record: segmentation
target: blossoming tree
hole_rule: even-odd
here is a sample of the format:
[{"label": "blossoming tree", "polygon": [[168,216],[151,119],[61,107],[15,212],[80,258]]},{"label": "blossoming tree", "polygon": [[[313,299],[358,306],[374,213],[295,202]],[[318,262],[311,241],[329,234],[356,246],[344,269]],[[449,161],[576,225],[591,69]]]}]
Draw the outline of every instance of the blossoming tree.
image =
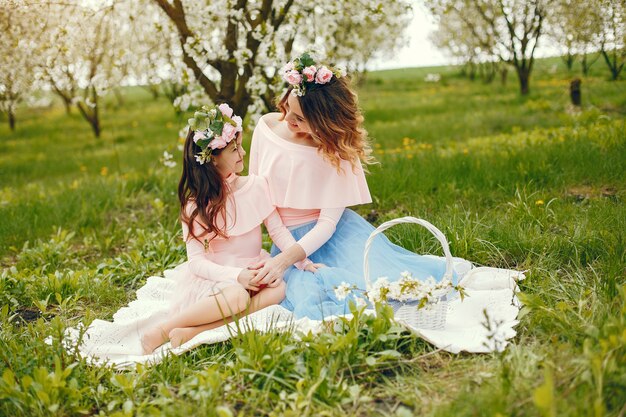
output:
[{"label": "blossoming tree", "polygon": [[[176,29],[182,50],[182,59],[206,94],[214,102],[226,101],[232,104],[236,113],[245,116],[248,112],[259,113],[262,109],[273,107],[273,98],[281,87],[277,71],[281,65],[294,55],[294,51],[301,52],[310,45],[330,43],[331,35],[341,29],[332,21],[344,18],[346,14],[359,15],[382,8],[382,2],[378,0],[349,0],[342,2],[327,0],[308,2],[301,0],[218,0],[210,2],[197,2],[181,0],[152,0],[168,18]],[[334,58],[339,60],[349,58],[348,47],[355,55],[357,50],[365,50],[362,42],[354,42],[349,47],[349,36],[364,37],[364,30],[345,30],[347,36],[340,42],[345,48],[340,54],[337,45],[325,45],[329,51],[336,51]],[[381,41],[389,37],[379,36],[363,40],[370,43],[370,51],[383,47],[392,48]],[[381,11],[377,17],[379,26],[398,18],[396,11],[387,15]],[[396,39],[403,32],[402,24],[394,28]],[[389,6],[389,10],[403,10]],[[367,59],[371,56],[371,52],[366,52]],[[337,12],[339,6],[342,13]]]},{"label": "blossoming tree", "polygon": [[126,8],[122,7],[119,2],[107,2],[89,5],[78,0],[69,0],[62,3],[41,3],[49,24],[39,40],[39,52],[46,60],[39,68],[43,78],[63,101],[68,111],[71,105],[75,105],[81,115],[89,124],[95,136],[99,137],[102,129],[100,113],[101,109],[100,99],[114,88],[119,87],[128,76],[132,57],[128,34],[131,28]]},{"label": "blossoming tree", "polygon": [[554,0],[427,0],[426,3],[433,13],[441,19],[455,18],[462,23],[478,44],[488,50],[495,44],[493,51],[499,59],[512,65],[515,69],[518,76],[521,95],[527,95],[530,91],[530,77],[534,66],[535,52],[544,29],[544,20]]},{"label": "blossoming tree", "polygon": [[16,121],[16,107],[30,91],[33,85],[35,61],[39,58],[32,55],[37,33],[42,30],[43,22],[32,19],[29,15],[28,3],[20,1],[13,1],[0,7],[0,113],[6,114],[11,131],[15,129]]}]

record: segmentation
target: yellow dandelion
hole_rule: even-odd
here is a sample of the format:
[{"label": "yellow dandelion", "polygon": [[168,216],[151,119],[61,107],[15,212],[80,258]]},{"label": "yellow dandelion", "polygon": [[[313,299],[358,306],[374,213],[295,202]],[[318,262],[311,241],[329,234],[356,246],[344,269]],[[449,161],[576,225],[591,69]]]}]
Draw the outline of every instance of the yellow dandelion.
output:
[{"label": "yellow dandelion", "polygon": [[467,155],[469,153],[469,149],[468,148],[464,148],[462,152],[463,152],[463,154]]},{"label": "yellow dandelion", "polygon": [[167,129],[168,127],[168,129],[173,127],[173,124],[171,122],[167,122],[165,126]]},{"label": "yellow dandelion", "polygon": [[407,159],[413,159],[414,155],[409,153],[408,155],[407,153]]},{"label": "yellow dandelion", "polygon": [[540,205],[544,205],[544,201],[540,199],[535,201],[535,205],[539,206]]},{"label": "yellow dandelion", "polygon": [[87,167],[85,165],[81,165],[79,168],[81,172],[85,172],[87,171]]},{"label": "yellow dandelion", "polygon": [[102,167],[100,171],[100,175],[105,176],[108,174],[108,169],[105,165],[104,167]]},{"label": "yellow dandelion", "polygon": [[78,180],[74,180],[69,186],[69,188],[73,190],[77,189],[79,185],[79,181]]}]

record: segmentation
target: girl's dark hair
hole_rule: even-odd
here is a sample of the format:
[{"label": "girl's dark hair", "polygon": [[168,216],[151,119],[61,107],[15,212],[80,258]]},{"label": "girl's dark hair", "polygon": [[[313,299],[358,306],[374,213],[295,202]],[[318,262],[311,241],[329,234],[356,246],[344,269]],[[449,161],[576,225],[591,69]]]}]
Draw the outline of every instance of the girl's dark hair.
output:
[{"label": "girl's dark hair", "polygon": [[[212,234],[211,239],[217,236],[226,237],[226,231],[219,228],[216,221],[219,215],[223,221],[219,223],[225,226],[226,222],[225,208],[228,196],[227,188],[225,183],[214,164],[210,160],[201,165],[195,160],[195,156],[202,150],[193,140],[194,131],[190,128],[185,141],[183,152],[183,171],[178,187],[178,195],[180,203],[180,218],[188,227],[190,236],[199,241],[201,237]],[[212,157],[220,154],[223,149],[213,149]],[[195,204],[194,209],[190,211],[191,203]]]}]

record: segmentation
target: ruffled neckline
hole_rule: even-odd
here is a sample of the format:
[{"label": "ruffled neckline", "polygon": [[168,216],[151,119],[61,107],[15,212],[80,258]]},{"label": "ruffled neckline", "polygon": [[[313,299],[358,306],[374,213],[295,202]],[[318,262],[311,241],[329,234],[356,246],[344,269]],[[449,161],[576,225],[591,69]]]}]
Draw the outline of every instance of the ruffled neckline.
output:
[{"label": "ruffled neckline", "polygon": [[273,115],[278,113],[268,113],[260,118],[260,122],[259,125],[263,127],[271,135],[269,139],[274,139],[274,141],[279,142],[282,146],[292,148],[290,149],[318,153],[318,148],[313,146],[309,146],[301,144],[295,143],[285,139],[273,131],[266,119]]},{"label": "ruffled neckline", "polygon": [[265,115],[260,120],[254,132],[250,153],[250,172],[267,179],[271,201],[276,207],[300,209],[317,209],[347,207],[371,202],[370,194],[361,164],[353,168],[352,164],[345,160],[340,160],[340,170],[325,160],[322,154],[315,148],[294,143],[282,138],[269,128]]}]

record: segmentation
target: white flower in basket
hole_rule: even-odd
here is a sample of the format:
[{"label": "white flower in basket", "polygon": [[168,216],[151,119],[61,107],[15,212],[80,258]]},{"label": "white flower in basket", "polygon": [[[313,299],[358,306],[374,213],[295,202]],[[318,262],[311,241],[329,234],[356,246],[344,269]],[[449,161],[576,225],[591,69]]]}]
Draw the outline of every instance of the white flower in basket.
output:
[{"label": "white flower in basket", "polygon": [[[442,232],[433,225],[425,220],[412,217],[403,217],[383,223],[371,233],[365,245],[364,254],[364,274],[367,287],[366,294],[371,303],[386,302],[394,309],[395,318],[400,320],[415,328],[430,329],[440,329],[445,326],[448,306],[449,295],[455,290],[459,291],[461,299],[464,295],[463,288],[452,285],[453,269],[453,260],[446,237]],[[372,284],[370,280],[368,258],[371,245],[374,238],[388,228],[401,223],[411,223],[421,225],[431,232],[438,240],[442,246],[446,260],[446,270],[441,281],[437,282],[432,276],[424,280],[418,280],[408,271],[403,272],[399,281],[390,283],[387,277],[380,277]]]}]

